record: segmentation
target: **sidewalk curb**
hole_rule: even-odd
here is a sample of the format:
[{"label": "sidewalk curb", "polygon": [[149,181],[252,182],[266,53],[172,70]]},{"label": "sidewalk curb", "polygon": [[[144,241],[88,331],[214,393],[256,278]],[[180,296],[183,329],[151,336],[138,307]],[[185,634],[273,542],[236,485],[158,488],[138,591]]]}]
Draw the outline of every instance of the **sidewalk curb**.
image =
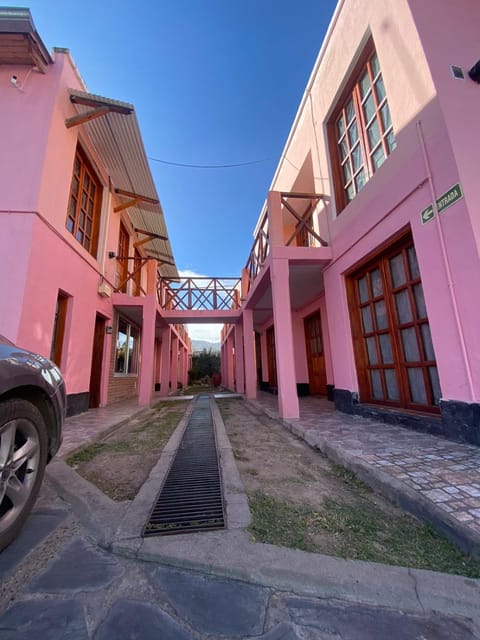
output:
[{"label": "sidewalk curb", "polygon": [[480,536],[464,525],[434,503],[416,492],[403,482],[370,465],[357,456],[343,450],[338,446],[327,441],[324,437],[314,430],[302,430],[293,422],[275,417],[269,410],[263,410],[269,417],[281,423],[284,427],[311,447],[318,450],[334,462],[339,464],[351,471],[361,480],[376,492],[384,496],[405,511],[432,525],[438,531],[459,547],[463,552],[480,558]]},{"label": "sidewalk curb", "polygon": [[[422,615],[435,613],[467,619],[473,624],[475,632],[480,635],[480,580],[435,572],[339,558],[251,542],[247,533],[237,527],[221,531],[162,537],[140,538],[149,502],[154,486],[146,487],[142,499],[137,502],[138,510],[132,510],[133,504],[117,503],[111,500],[62,461],[58,460],[49,465],[49,475],[63,499],[69,502],[75,515],[102,547],[119,556],[246,582],[300,595],[382,607]],[[167,445],[165,459],[157,463],[159,473],[164,473],[177,446],[193,404],[192,402]],[[219,443],[223,451],[230,449],[219,430]],[[353,457],[346,464],[357,464]],[[235,473],[230,481],[236,486]],[[158,493],[158,476],[155,481]],[[339,462],[342,456],[337,452]]]}]

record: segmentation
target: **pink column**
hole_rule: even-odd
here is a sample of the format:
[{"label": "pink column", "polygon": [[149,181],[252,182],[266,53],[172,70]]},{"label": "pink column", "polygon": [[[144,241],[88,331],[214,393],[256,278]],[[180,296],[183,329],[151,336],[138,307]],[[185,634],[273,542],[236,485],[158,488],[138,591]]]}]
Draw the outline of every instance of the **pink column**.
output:
[{"label": "pink column", "polygon": [[269,379],[268,359],[267,336],[266,331],[263,331],[260,338],[261,342],[261,355],[262,377],[262,382],[268,383]]},{"label": "pink column", "polygon": [[184,388],[188,385],[188,371],[189,367],[188,365],[189,361],[188,352],[188,347],[185,347],[183,353],[183,359],[184,363],[183,372],[183,379],[182,381]]},{"label": "pink column", "polygon": [[280,417],[291,419],[299,418],[299,406],[296,385],[296,375],[294,361],[294,351],[289,283],[289,265],[286,259],[277,258],[272,260],[271,269],[271,277],[274,321],[275,329],[275,339],[278,391],[279,413]]},{"label": "pink column", "polygon": [[220,350],[220,370],[221,380],[223,385],[225,384],[224,365],[225,360],[224,347],[224,343],[221,343]]},{"label": "pink column", "polygon": [[247,398],[256,398],[256,369],[255,346],[253,322],[253,311],[250,309],[244,309],[243,314],[243,331],[245,380],[245,394]]},{"label": "pink column", "polygon": [[227,342],[227,385],[229,389],[233,391],[235,387],[234,368],[233,336],[233,332],[231,332],[228,337]]},{"label": "pink column", "polygon": [[179,341],[177,336],[172,333],[171,344],[171,367],[170,371],[171,391],[176,394],[178,383],[178,368],[179,346]]},{"label": "pink column", "polygon": [[273,246],[283,246],[285,243],[283,228],[283,224],[281,208],[281,196],[280,192],[270,191],[267,197],[268,218],[270,245]]},{"label": "pink column", "polygon": [[145,296],[142,311],[141,361],[141,366],[139,382],[138,397],[139,406],[150,405],[152,396],[154,379],[155,333],[156,311],[156,302],[155,295]]},{"label": "pink column", "polygon": [[169,326],[162,329],[161,359],[161,379],[160,396],[169,396],[170,369],[170,358],[171,336],[171,331]]},{"label": "pink column", "polygon": [[183,347],[182,352],[182,372],[181,381],[184,388],[187,386],[188,382],[188,351],[187,347]]},{"label": "pink column", "polygon": [[156,338],[155,345],[155,369],[154,384],[160,384],[161,376],[161,342]]},{"label": "pink column", "polygon": [[243,340],[243,325],[239,322],[235,324],[234,331],[235,355],[235,390],[239,393],[243,394],[245,385],[244,372],[244,366],[243,353],[244,349]]}]

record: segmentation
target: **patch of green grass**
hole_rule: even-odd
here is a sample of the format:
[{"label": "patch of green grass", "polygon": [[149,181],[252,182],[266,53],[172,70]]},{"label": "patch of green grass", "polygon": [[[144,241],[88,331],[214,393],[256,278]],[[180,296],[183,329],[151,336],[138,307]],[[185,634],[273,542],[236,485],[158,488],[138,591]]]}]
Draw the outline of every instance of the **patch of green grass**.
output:
[{"label": "patch of green grass", "polygon": [[[480,578],[480,560],[466,556],[456,547],[428,525],[422,524],[407,515],[389,515],[366,499],[360,505],[352,506],[327,497],[321,511],[316,511],[304,504],[294,504],[278,500],[261,492],[249,496],[252,519],[250,530],[256,541],[306,550],[334,554],[345,558],[378,562],[395,565],[426,569],[476,578]],[[331,547],[315,544],[316,534],[328,534],[331,539]]]},{"label": "patch of green grass", "polygon": [[75,466],[92,461],[95,457],[105,452],[116,454],[136,454],[162,447],[173,432],[184,413],[185,406],[183,402],[180,406],[169,403],[159,403],[156,407],[161,415],[155,415],[149,420],[141,424],[126,435],[122,440],[97,442],[90,444],[69,456],[66,461],[71,466]]},{"label": "patch of green grass", "polygon": [[249,530],[255,541],[294,548],[312,552],[316,550],[308,524],[316,514],[310,507],[281,501],[260,491],[248,496],[252,515],[252,521]]},{"label": "patch of green grass", "polygon": [[332,467],[329,473],[331,476],[336,478],[342,481],[351,489],[356,491],[360,493],[371,493],[372,491],[368,486],[355,476],[355,474],[347,469],[341,465],[336,464],[332,464]]},{"label": "patch of green grass", "polygon": [[87,446],[74,453],[67,458],[67,463],[71,466],[75,466],[79,464],[88,462],[92,460],[99,454],[109,447],[103,443],[94,443]]}]

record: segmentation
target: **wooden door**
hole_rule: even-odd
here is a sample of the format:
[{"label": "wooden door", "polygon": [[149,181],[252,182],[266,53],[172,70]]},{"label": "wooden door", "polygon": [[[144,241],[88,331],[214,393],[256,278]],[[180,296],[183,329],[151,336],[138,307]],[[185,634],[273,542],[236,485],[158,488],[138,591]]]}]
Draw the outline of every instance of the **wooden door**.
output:
[{"label": "wooden door", "polygon": [[58,295],[55,314],[52,341],[51,346],[50,359],[61,369],[66,322],[68,302],[68,297],[59,291]]},{"label": "wooden door", "polygon": [[129,234],[122,222],[119,231],[119,238],[117,254],[117,264],[116,285],[119,291],[125,293],[127,292],[128,264]]},{"label": "wooden door", "polygon": [[275,338],[274,327],[267,330],[267,345],[268,367],[269,387],[273,389],[277,389],[277,376],[276,361]]},{"label": "wooden door", "polygon": [[106,321],[102,316],[97,315],[95,322],[91,371],[89,393],[89,407],[94,408],[99,407],[100,403],[101,376],[102,372],[103,352]]},{"label": "wooden door", "polygon": [[316,312],[304,320],[306,346],[309,376],[309,390],[311,395],[318,395],[327,396],[327,384],[325,364],[325,359],[321,328],[321,320],[320,313]]}]

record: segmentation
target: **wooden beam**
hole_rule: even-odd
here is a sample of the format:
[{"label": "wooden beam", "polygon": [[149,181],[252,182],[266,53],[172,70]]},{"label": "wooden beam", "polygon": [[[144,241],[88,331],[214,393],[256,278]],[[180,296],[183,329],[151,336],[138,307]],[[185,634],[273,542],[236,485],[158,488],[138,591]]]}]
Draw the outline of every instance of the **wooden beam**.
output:
[{"label": "wooden beam", "polygon": [[112,112],[118,113],[124,115],[130,115],[133,111],[133,107],[120,105],[111,103],[104,100],[91,98],[87,96],[80,96],[73,94],[70,97],[70,101],[74,104],[78,104],[95,108],[102,107],[107,107]]},{"label": "wooden beam", "polygon": [[71,128],[79,125],[101,116],[105,115],[110,112],[109,107],[103,106],[104,107],[99,107],[85,113],[76,115],[65,120],[65,124],[67,128]]},{"label": "wooden beam", "polygon": [[115,207],[114,207],[113,211],[116,213],[126,209],[137,204],[141,201],[141,197],[137,197],[130,200]]},{"label": "wooden beam", "polygon": [[[159,200],[131,192],[116,188],[114,190],[116,194],[132,198],[137,198],[142,201],[145,202],[152,204],[159,204]],[[135,230],[138,231],[140,230]]]},{"label": "wooden beam", "polygon": [[289,197],[294,198],[313,199],[317,199],[317,201],[325,197],[324,196],[323,194],[308,193],[292,192],[281,192],[281,196],[282,198]]},{"label": "wooden beam", "polygon": [[168,237],[160,234],[157,234],[153,232],[136,228],[134,228],[135,233],[140,233],[144,235],[147,235],[153,238],[161,239],[167,241],[168,241]]}]

